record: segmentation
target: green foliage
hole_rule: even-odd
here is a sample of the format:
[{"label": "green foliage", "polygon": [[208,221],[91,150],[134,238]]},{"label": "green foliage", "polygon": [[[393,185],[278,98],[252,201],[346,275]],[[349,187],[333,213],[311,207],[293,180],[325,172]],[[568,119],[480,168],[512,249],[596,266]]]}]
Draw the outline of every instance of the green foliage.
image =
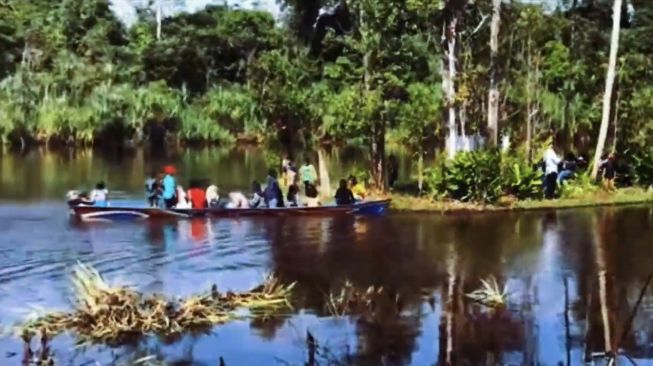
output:
[{"label": "green foliage", "polygon": [[600,188],[596,185],[589,172],[582,172],[584,173],[577,174],[575,178],[571,180],[567,180],[561,185],[560,190],[560,197],[565,198],[581,198],[596,193]]},{"label": "green foliage", "polygon": [[[284,25],[279,23],[268,13],[215,5],[192,14],[178,14],[162,21],[162,38],[157,40],[155,19],[145,11],[129,30],[112,14],[108,0],[3,0],[0,9],[0,137],[5,141],[66,142],[84,144],[106,141],[106,130],[118,129],[117,141],[137,136],[150,121],[164,122],[168,133],[192,142],[227,142],[239,137],[285,137],[293,141],[316,142],[322,139],[351,143],[360,142],[369,146],[375,168],[382,165],[385,137],[388,132],[422,156],[425,149],[442,140],[443,120],[440,66],[444,56],[439,31],[448,17],[459,13],[457,31],[456,119],[466,134],[486,131],[489,57],[488,1],[360,0],[347,3],[351,26],[344,35],[328,28],[321,56],[309,57],[307,44],[320,7],[336,1],[281,1],[287,11]],[[552,129],[560,140],[579,143],[587,151],[598,131],[611,19],[609,2],[594,2],[591,12],[587,6],[565,6],[551,13],[539,5],[503,1],[497,63],[499,80],[501,133],[509,133],[515,146],[525,142],[527,120],[533,123],[533,147]],[[645,36],[653,29],[651,2],[634,1],[632,18],[625,18],[616,87],[614,115],[609,142],[632,161],[634,183],[651,184],[651,144],[653,140],[653,49]],[[468,169],[473,177],[485,171],[494,158],[480,154],[466,154],[442,168],[430,169],[430,178],[471,192],[443,189],[437,193],[469,200],[493,201],[498,194],[527,198],[535,196],[538,178],[523,155],[500,157],[500,190],[488,185],[487,192],[457,176]],[[378,182],[383,174],[373,173]]]},{"label": "green foliage", "polygon": [[400,103],[395,120],[397,124],[396,128],[399,133],[400,140],[416,150],[421,151],[429,139],[433,140],[439,131],[440,126],[437,122],[440,118],[441,114],[442,98],[441,87],[437,85],[419,83],[415,83],[408,86],[407,90],[408,94],[408,100],[404,102]]},{"label": "green foliage", "polygon": [[648,187],[653,186],[653,148],[649,147],[645,147],[632,151],[626,151],[623,156],[624,159],[629,162],[631,169],[628,173],[634,178],[634,183],[644,187]]},{"label": "green foliage", "polygon": [[527,199],[542,198],[542,187],[543,177],[541,171],[535,168],[529,163],[525,153],[519,153],[514,155],[502,154],[501,159],[501,181],[502,189],[504,194],[513,196],[520,200]]},{"label": "green foliage", "polygon": [[241,133],[254,135],[264,133],[265,129],[265,121],[258,115],[259,111],[255,99],[248,90],[241,88],[237,87],[218,87],[211,90],[200,100],[200,104],[205,114],[231,132],[237,134]]},{"label": "green foliage", "polygon": [[454,159],[443,161],[426,170],[425,177],[426,187],[430,190],[430,194],[436,198],[447,198],[467,202],[490,204],[497,203],[502,196],[512,196],[518,199],[536,199],[542,196],[542,174],[527,163],[528,161],[523,154],[508,155],[492,150],[482,150],[480,151],[458,153]]},{"label": "green foliage", "polygon": [[228,130],[221,126],[218,122],[207,115],[200,106],[190,105],[183,109],[180,114],[181,124],[180,134],[183,140],[193,142],[206,142],[229,143],[233,142],[233,137]]},{"label": "green foliage", "polygon": [[466,202],[492,203],[497,201],[502,196],[501,177],[496,173],[500,170],[501,162],[501,158],[499,153],[488,151],[481,151],[477,152],[468,152],[460,153],[453,159],[447,161],[442,167],[442,176],[440,184],[434,186],[438,190],[450,198]]}]

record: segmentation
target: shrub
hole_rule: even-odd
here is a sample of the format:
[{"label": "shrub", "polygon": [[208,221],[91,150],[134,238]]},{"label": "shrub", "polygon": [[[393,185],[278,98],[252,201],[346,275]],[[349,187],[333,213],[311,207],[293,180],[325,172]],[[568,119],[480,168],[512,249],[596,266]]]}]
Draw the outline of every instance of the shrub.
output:
[{"label": "shrub", "polygon": [[216,121],[211,118],[199,107],[195,105],[190,105],[181,111],[180,117],[181,119],[181,127],[180,134],[182,139],[186,141],[194,142],[232,143],[234,139],[227,129],[223,127]]},{"label": "shrub", "polygon": [[503,153],[501,163],[501,181],[503,193],[509,195],[513,196],[520,200],[527,199],[542,198],[542,182],[543,177],[541,171],[533,167],[528,161],[524,154],[508,155]]},{"label": "shrub", "polygon": [[501,197],[508,195],[513,196],[518,199],[529,199],[542,197],[542,174],[530,164],[523,154],[509,155],[492,150],[479,151],[458,153],[454,159],[444,161],[431,168],[425,169],[425,186],[433,197],[437,199],[448,198],[466,202],[473,202],[491,204],[497,203]]},{"label": "shrub", "polygon": [[629,167],[628,173],[633,179],[633,183],[645,187],[653,186],[653,148],[644,148],[633,151],[626,151],[624,154],[624,159]]},{"label": "shrub", "polygon": [[492,203],[498,200],[502,194],[500,170],[501,156],[497,152],[491,151],[479,151],[477,152],[465,152],[457,154],[455,158],[448,161],[443,165],[442,178],[439,189],[447,196],[454,199],[466,202],[473,202]]},{"label": "shrub", "polygon": [[560,187],[560,198],[580,198],[597,192],[599,188],[595,183],[594,179],[591,178],[590,172],[584,172],[582,173],[578,173],[574,179],[570,180],[566,180]]}]

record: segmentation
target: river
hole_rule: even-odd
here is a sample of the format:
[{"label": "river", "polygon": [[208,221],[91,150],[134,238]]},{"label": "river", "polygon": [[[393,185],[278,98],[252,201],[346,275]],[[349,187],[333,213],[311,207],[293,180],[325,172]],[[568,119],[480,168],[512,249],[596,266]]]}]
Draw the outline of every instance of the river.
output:
[{"label": "river", "polygon": [[[204,291],[216,282],[220,289],[245,290],[260,282],[266,273],[274,273],[285,282],[296,282],[295,303],[299,304],[288,316],[264,322],[238,321],[214,328],[210,334],[186,336],[172,344],[152,338],[133,346],[114,348],[104,346],[76,347],[72,337],[65,334],[54,339],[51,348],[57,365],[129,365],[147,355],[174,365],[217,365],[222,357],[225,365],[310,365],[306,336],[308,330],[319,344],[313,365],[370,365],[499,364],[581,365],[587,354],[618,346],[639,364],[653,364],[653,289],[648,290],[631,328],[627,327],[630,312],[648,275],[653,271],[653,207],[646,206],[537,212],[447,216],[420,214],[393,214],[380,218],[267,218],[207,220],[160,223],[79,225],[69,221],[61,198],[67,188],[105,178],[122,196],[140,196],[144,172],[161,163],[136,151],[125,157],[107,156],[86,152],[71,154],[30,153],[24,156],[6,155],[0,161],[0,323],[5,327],[19,322],[35,309],[69,310],[71,306],[70,268],[77,260],[96,266],[110,283],[131,285],[141,291],[181,296]],[[200,172],[223,187],[243,187],[265,171],[265,157],[258,151],[212,151],[186,152],[163,159],[175,162],[185,178]],[[360,287],[381,286],[397,300],[393,310],[381,311],[374,318],[332,317],[325,310],[325,295],[340,288],[346,280]],[[509,294],[506,312],[491,313],[465,297],[491,275],[506,285]],[[21,365],[23,345],[19,338],[5,335],[0,338],[0,365]],[[361,156],[343,153],[333,166],[334,175],[344,175],[360,162]]]}]

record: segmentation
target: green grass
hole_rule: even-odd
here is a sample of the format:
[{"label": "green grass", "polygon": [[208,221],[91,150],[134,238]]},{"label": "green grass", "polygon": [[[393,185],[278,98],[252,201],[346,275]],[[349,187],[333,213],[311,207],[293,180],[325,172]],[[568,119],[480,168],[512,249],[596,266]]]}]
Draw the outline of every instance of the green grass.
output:
[{"label": "green grass", "polygon": [[497,204],[488,205],[455,201],[442,201],[429,198],[395,194],[391,196],[392,200],[391,209],[395,212],[429,212],[450,213],[525,210],[550,209],[558,209],[582,207],[637,204],[653,202],[653,190],[647,190],[640,188],[621,188],[614,192],[597,191],[570,198],[563,198],[551,200],[525,200],[521,201],[506,199]]}]

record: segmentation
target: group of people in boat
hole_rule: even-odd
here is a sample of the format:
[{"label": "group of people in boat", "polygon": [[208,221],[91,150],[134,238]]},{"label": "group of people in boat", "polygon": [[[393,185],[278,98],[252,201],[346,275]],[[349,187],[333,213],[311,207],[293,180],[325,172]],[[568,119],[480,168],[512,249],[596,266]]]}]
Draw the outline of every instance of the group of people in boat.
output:
[{"label": "group of people in boat", "polygon": [[104,182],[98,182],[95,186],[95,188],[88,193],[74,190],[67,192],[67,201],[69,205],[77,206],[80,205],[90,205],[101,207],[105,207],[108,205],[109,197],[109,192]]},{"label": "group of people in boat", "polygon": [[[149,207],[188,209],[223,208],[268,208],[291,207],[318,207],[322,205],[317,185],[318,176],[315,168],[308,159],[298,170],[291,159],[287,158],[282,161],[282,178],[278,178],[277,170],[269,169],[264,186],[257,181],[252,182],[249,197],[239,191],[229,192],[226,197],[222,197],[217,186],[212,184],[205,188],[197,181],[191,181],[187,190],[177,183],[175,167],[169,165],[164,167],[162,174],[152,174],[145,180],[145,191]],[[360,183],[354,176],[350,176],[348,180],[341,180],[335,195],[335,202],[339,205],[353,204],[365,199],[367,193],[364,184]]]},{"label": "group of people in boat", "polygon": [[[148,207],[186,209],[225,208],[268,208],[291,207],[318,207],[322,205],[320,194],[317,187],[318,179],[318,172],[308,158],[301,167],[297,168],[292,160],[287,157],[282,161],[281,171],[283,176],[279,179],[276,169],[269,169],[264,185],[256,181],[252,182],[250,191],[248,195],[238,191],[231,191],[223,197],[217,186],[213,184],[203,184],[197,180],[190,180],[187,190],[179,184],[176,176],[177,172],[175,167],[171,165],[165,166],[161,173],[152,172],[145,181],[145,192]],[[352,175],[347,180],[341,179],[334,197],[336,205],[348,205],[364,200],[367,195],[364,183],[360,182]],[[83,192],[69,191],[67,197],[70,206],[85,205],[103,207],[108,206],[109,193],[104,182],[99,182],[89,194]]]}]

